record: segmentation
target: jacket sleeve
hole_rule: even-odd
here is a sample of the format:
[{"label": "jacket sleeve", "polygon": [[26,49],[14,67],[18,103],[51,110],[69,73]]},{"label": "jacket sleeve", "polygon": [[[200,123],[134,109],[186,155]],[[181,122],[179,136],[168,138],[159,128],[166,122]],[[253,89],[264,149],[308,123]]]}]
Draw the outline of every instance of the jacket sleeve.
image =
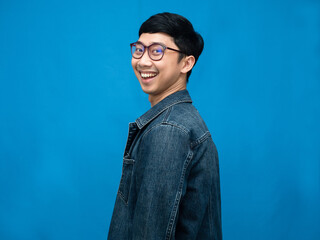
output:
[{"label": "jacket sleeve", "polygon": [[220,190],[219,169],[218,154],[209,132],[206,132],[192,148],[193,158],[189,166],[190,171],[188,175],[186,190],[180,202],[178,219],[176,227],[175,238],[176,240],[189,239],[222,239],[221,220],[221,207]]},{"label": "jacket sleeve", "polygon": [[185,187],[185,182],[187,169],[192,157],[188,133],[182,129],[168,124],[162,124],[154,127],[144,134],[141,140],[138,157],[136,164],[136,185],[137,199],[133,219],[133,239],[171,239],[174,234],[176,226],[179,203]]}]

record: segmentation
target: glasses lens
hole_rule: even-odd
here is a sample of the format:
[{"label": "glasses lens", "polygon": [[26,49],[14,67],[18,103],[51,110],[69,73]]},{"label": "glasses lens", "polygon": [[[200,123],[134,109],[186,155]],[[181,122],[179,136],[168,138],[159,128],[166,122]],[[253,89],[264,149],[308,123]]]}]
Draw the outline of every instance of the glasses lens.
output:
[{"label": "glasses lens", "polygon": [[132,44],[131,48],[132,56],[135,58],[141,58],[144,52],[144,50],[145,50],[143,45],[138,43],[133,43],[135,44]]},{"label": "glasses lens", "polygon": [[160,60],[162,57],[164,53],[164,47],[162,45],[158,44],[154,44],[150,46],[149,47],[149,55],[152,60]]}]

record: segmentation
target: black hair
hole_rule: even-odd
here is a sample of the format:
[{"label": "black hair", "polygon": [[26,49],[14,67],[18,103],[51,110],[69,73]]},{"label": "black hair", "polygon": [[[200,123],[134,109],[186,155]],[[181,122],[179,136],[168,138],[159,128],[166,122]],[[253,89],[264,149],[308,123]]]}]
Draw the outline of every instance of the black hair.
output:
[{"label": "black hair", "polygon": [[[178,47],[181,52],[179,58],[179,62],[184,56],[184,54],[188,56],[193,55],[196,63],[199,57],[202,52],[204,45],[203,39],[200,34],[195,31],[191,23],[184,17],[180,15],[172,13],[164,12],[152,16],[144,22],[141,26],[139,30],[139,36],[144,33],[157,33],[161,32],[167,34],[173,38],[174,42]],[[187,74],[187,82],[192,70],[192,68]]]}]

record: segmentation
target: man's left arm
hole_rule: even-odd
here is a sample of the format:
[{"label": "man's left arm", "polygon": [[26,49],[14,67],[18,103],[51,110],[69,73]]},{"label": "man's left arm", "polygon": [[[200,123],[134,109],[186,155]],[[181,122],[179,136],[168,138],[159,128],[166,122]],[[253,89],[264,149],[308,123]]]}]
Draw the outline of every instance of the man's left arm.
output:
[{"label": "man's left arm", "polygon": [[154,127],[143,136],[140,144],[138,157],[135,168],[136,174],[135,185],[137,197],[133,220],[133,239],[171,239],[174,232],[181,197],[185,188],[185,182],[187,169],[192,157],[188,133],[182,129],[168,124],[162,124]]},{"label": "man's left arm", "polygon": [[215,146],[210,136],[209,132],[207,132],[206,138],[207,139],[200,144],[192,148],[193,154],[193,158],[190,167],[190,171],[187,182],[186,191],[180,202],[179,211],[179,215],[176,230],[175,239],[221,239],[221,210],[219,170],[218,154]]}]

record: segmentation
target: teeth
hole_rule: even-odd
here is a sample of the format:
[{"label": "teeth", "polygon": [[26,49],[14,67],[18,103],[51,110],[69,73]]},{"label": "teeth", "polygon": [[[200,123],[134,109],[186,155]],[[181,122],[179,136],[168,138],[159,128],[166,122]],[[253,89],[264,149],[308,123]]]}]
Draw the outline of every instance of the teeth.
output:
[{"label": "teeth", "polygon": [[141,76],[144,78],[148,78],[153,77],[157,75],[156,73],[141,73]]}]

